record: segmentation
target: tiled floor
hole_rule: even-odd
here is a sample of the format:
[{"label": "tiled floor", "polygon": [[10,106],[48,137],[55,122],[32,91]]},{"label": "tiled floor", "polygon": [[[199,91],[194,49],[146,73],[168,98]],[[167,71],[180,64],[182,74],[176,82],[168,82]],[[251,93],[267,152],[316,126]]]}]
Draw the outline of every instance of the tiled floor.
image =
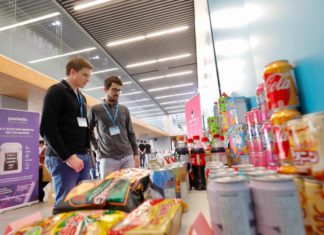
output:
[{"label": "tiled floor", "polygon": [[[186,235],[190,226],[190,225],[201,211],[209,222],[209,211],[208,206],[207,195],[206,191],[191,191],[188,198],[189,209],[188,212],[183,215],[182,226],[179,232],[180,235]],[[3,234],[8,224],[11,222],[32,214],[39,211],[44,217],[51,215],[52,207],[45,203],[41,203],[30,206],[28,206],[9,211],[0,214],[0,234]]]}]

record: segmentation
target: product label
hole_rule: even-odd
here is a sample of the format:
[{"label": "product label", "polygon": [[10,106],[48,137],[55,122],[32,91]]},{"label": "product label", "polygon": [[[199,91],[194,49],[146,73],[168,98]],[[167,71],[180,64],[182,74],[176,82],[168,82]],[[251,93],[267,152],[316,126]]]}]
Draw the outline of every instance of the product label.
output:
[{"label": "product label", "polygon": [[17,170],[18,168],[18,156],[17,152],[7,152],[9,153],[5,153],[4,170],[5,171],[10,171]]},{"label": "product label", "polygon": [[249,207],[250,201],[248,191],[243,192],[232,192],[220,193],[218,202],[219,206],[220,213],[223,232],[222,234],[231,235],[236,235],[240,234],[244,235],[246,234],[251,235],[255,234],[255,230],[253,220],[253,216],[252,212]]},{"label": "product label", "polygon": [[276,194],[274,199],[277,216],[278,221],[281,233],[280,234],[286,235],[290,234],[299,235],[305,235],[304,230],[301,212],[296,192],[281,192]]}]

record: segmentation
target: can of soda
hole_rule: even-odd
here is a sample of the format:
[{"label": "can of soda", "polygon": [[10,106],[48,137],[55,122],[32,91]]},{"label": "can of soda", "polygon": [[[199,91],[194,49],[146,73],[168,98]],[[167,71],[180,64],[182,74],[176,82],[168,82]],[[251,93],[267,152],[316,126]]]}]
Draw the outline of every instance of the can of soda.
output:
[{"label": "can of soda", "polygon": [[299,102],[298,93],[292,66],[288,62],[287,60],[281,60],[279,61],[275,61],[271,63],[266,66],[263,73],[263,77],[265,85],[266,97],[267,103],[270,110],[276,109],[281,107],[285,107],[298,106]]},{"label": "can of soda", "polygon": [[254,219],[250,191],[244,177],[240,176],[235,176],[233,177],[224,177],[209,181],[207,189],[211,221],[213,234],[226,235],[248,235],[255,235]]},{"label": "can of soda", "polygon": [[250,178],[250,185],[252,192],[253,199],[255,207],[255,215],[257,219],[257,233],[261,235],[305,235],[301,210],[299,206],[297,191],[293,181],[293,177],[281,175],[269,175],[267,176]]},{"label": "can of soda", "polygon": [[310,220],[310,215],[307,206],[307,201],[305,188],[304,177],[300,176],[296,176],[295,175],[294,180],[299,196],[299,202],[302,212],[304,223],[305,230],[307,235],[313,235],[312,228]]},{"label": "can of soda", "polygon": [[309,144],[311,149],[314,153],[314,157],[312,160],[312,173],[314,177],[320,180],[324,180],[324,112],[320,112],[318,113],[314,113],[306,115],[304,115],[303,119],[305,119],[308,124],[309,130],[309,134],[308,139],[310,143]]},{"label": "can of soda", "polygon": [[285,109],[280,109],[276,110],[276,112],[272,114],[271,119],[271,123],[273,127],[273,132],[275,139],[275,152],[277,152],[279,157],[280,161],[288,161],[292,162],[293,158],[291,154],[289,144],[288,135],[287,124],[286,126],[287,121],[295,119],[302,117],[301,116],[300,112],[295,109],[290,108],[292,109],[283,108]]},{"label": "can of soda", "polygon": [[319,235],[320,235],[324,234],[324,181],[315,180],[313,179],[305,178],[305,187],[307,206],[310,220],[314,234]]},{"label": "can of soda", "polygon": [[293,159],[294,165],[296,169],[296,173],[302,175],[311,175],[311,167],[312,169],[311,160],[315,154],[311,149],[310,143],[308,140],[310,135],[308,125],[304,119],[300,118],[301,119],[296,119],[288,121],[287,124],[288,137],[289,141],[290,149]]}]

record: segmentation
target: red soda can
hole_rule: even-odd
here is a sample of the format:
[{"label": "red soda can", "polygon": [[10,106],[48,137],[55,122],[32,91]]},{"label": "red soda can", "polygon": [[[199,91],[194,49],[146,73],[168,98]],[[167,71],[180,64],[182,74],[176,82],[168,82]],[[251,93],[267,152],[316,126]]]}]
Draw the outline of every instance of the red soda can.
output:
[{"label": "red soda can", "polygon": [[288,161],[292,162],[293,158],[292,154],[291,154],[288,136],[288,131],[287,127],[286,122],[293,119],[300,118],[301,116],[300,112],[295,109],[291,108],[282,108],[284,109],[279,109],[274,113],[272,114],[271,119],[271,123],[273,126],[273,133],[275,137],[275,151],[278,152],[279,159],[282,161]]},{"label": "red soda can", "polygon": [[273,110],[281,107],[285,107],[298,106],[299,104],[298,92],[297,89],[294,75],[292,65],[289,64],[287,60],[281,60],[279,61],[275,61],[266,66],[263,73],[263,77],[265,85],[266,97],[267,102],[269,110]]}]

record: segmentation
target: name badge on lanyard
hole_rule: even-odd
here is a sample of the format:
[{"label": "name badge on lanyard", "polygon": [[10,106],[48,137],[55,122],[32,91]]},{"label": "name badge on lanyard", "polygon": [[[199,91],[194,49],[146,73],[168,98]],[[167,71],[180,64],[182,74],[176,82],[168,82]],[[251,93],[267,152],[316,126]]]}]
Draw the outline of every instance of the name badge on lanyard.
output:
[{"label": "name badge on lanyard", "polygon": [[111,136],[117,135],[120,134],[120,130],[119,126],[115,124],[116,122],[117,117],[119,108],[118,104],[115,112],[114,119],[112,116],[105,104],[103,102],[103,106],[107,114],[111,120],[114,126],[113,127],[109,127],[109,132]]},{"label": "name badge on lanyard", "polygon": [[84,116],[83,113],[84,112],[83,109],[83,99],[81,95],[80,96],[79,92],[77,92],[77,98],[80,108],[80,117],[77,117],[77,120],[79,127],[88,127],[87,119],[84,117],[82,116]]}]

